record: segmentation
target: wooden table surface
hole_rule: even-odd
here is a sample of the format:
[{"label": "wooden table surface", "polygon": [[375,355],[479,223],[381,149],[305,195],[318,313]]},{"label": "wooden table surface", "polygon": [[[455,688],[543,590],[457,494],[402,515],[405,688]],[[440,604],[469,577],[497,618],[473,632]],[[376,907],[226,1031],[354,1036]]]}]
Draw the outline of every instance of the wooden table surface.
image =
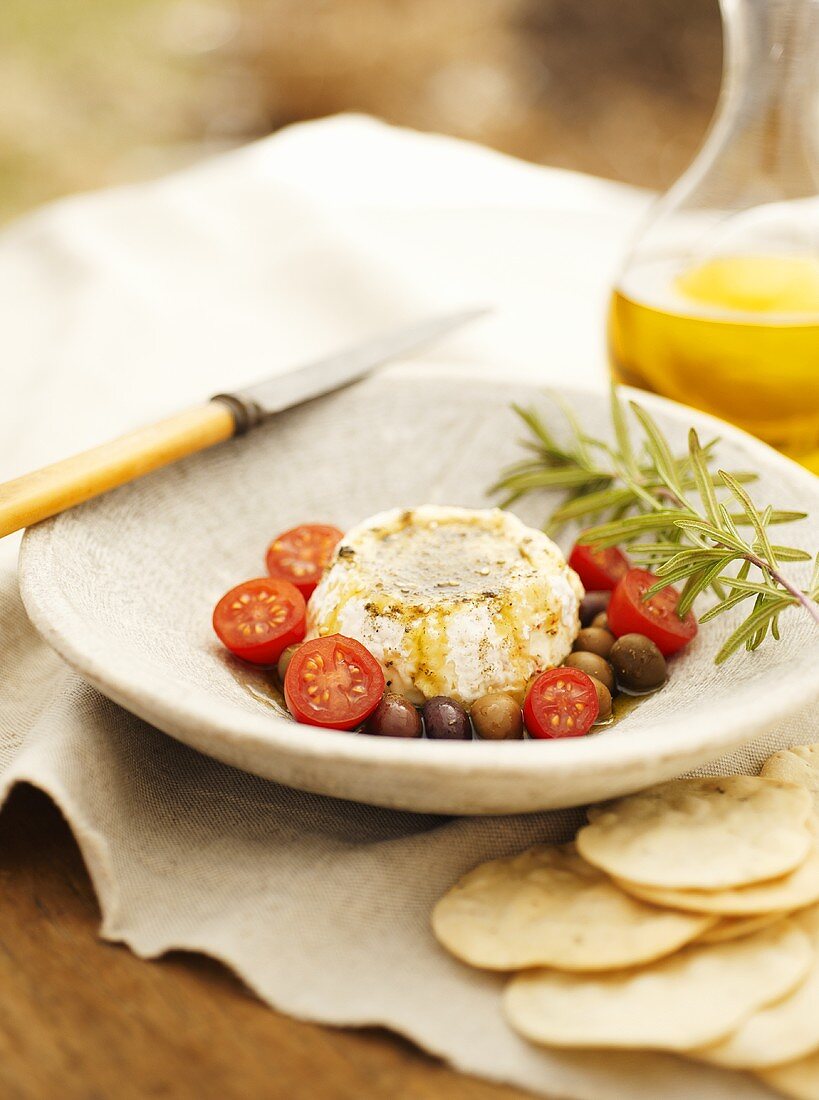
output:
[{"label": "wooden table surface", "polygon": [[98,940],[99,910],[76,844],[61,816],[45,796],[29,788],[17,788],[0,817],[0,1096],[4,1100],[126,1100],[130,1097],[263,1100],[489,1100],[524,1100],[526,1093],[464,1077],[440,1065],[401,1039],[379,1030],[335,1030],[292,1020],[264,1006],[220,965],[194,954],[176,953],[159,961],[140,961],[125,948]]}]

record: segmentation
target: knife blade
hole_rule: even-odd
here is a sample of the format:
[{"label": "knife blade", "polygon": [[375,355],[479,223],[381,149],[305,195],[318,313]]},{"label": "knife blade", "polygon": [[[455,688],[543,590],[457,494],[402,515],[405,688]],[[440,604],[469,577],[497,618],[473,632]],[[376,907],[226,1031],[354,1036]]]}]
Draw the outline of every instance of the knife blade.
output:
[{"label": "knife blade", "polygon": [[487,313],[488,309],[473,309],[435,318],[375,337],[363,344],[232,393],[217,394],[210,401],[0,485],[0,538],[47,518],[180,459],[241,434],[274,414],[356,382],[391,360],[423,346]]},{"label": "knife blade", "polygon": [[475,308],[436,317],[376,336],[365,343],[317,361],[309,362],[295,369],[232,393],[217,394],[212,400],[224,403],[232,410],[237,422],[237,434],[244,432],[265,418],[344,387],[368,375],[386,363],[429,344],[456,329],[487,314],[489,308]]}]

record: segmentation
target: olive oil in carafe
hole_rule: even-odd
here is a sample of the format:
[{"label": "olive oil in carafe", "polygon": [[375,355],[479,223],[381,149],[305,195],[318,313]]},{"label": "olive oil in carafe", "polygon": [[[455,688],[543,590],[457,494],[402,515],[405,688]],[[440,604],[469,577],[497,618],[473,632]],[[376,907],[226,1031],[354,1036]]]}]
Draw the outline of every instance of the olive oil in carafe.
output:
[{"label": "olive oil in carafe", "polygon": [[716,258],[686,269],[656,262],[630,269],[614,292],[610,305],[609,338],[612,372],[622,382],[656,392],[729,420],[819,472],[819,261],[810,256],[739,256]]}]

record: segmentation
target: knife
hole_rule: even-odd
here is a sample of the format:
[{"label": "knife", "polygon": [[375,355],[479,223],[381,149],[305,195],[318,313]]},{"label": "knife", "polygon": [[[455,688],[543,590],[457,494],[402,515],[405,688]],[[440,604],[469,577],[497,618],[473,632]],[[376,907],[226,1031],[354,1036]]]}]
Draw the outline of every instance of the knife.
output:
[{"label": "knife", "polygon": [[56,514],[187,456],[246,432],[277,413],[335,391],[365,377],[389,361],[417,349],[486,314],[489,309],[473,309],[431,319],[375,337],[368,342],[233,393],[218,393],[210,401],[0,485],[0,538]]}]

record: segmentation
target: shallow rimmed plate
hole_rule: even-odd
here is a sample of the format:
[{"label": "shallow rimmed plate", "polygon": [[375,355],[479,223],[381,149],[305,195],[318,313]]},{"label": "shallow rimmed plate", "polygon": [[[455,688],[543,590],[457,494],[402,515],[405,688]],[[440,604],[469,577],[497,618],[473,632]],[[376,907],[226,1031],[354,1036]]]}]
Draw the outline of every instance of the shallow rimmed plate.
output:
[{"label": "shallow rimmed plate", "polygon": [[[259,775],[314,792],[415,811],[463,814],[530,811],[577,804],[622,793],[677,775],[770,728],[818,694],[818,637],[807,616],[791,609],[783,618],[784,640],[716,669],[712,657],[737,617],[724,616],[703,628],[691,649],[675,661],[669,683],[612,728],[584,739],[548,742],[466,743],[391,740],[298,726],[278,708],[263,673],[242,668],[223,653],[210,629],[211,608],[227,588],[263,572],[264,551],[272,535],[301,521],[325,521],[343,528],[378,510],[427,502],[487,506],[486,490],[503,464],[520,456],[518,428],[509,401],[538,402],[558,431],[561,416],[534,388],[430,376],[421,381],[386,374],[282,416],[249,436],[173,467],[31,529],[24,540],[19,574],[27,612],[46,639],[79,673],[117,703],[196,749]],[[819,514],[819,479],[732,427],[664,400],[638,394],[679,447],[693,422],[704,438],[720,434],[719,461],[728,468],[757,470],[762,477],[752,490],[757,501]],[[609,435],[606,395],[566,392],[592,433]],[[816,520],[780,530],[807,550],[818,541]],[[552,503],[545,494],[514,509],[528,522],[540,524]],[[799,566],[792,574],[803,581],[810,571]]]}]

